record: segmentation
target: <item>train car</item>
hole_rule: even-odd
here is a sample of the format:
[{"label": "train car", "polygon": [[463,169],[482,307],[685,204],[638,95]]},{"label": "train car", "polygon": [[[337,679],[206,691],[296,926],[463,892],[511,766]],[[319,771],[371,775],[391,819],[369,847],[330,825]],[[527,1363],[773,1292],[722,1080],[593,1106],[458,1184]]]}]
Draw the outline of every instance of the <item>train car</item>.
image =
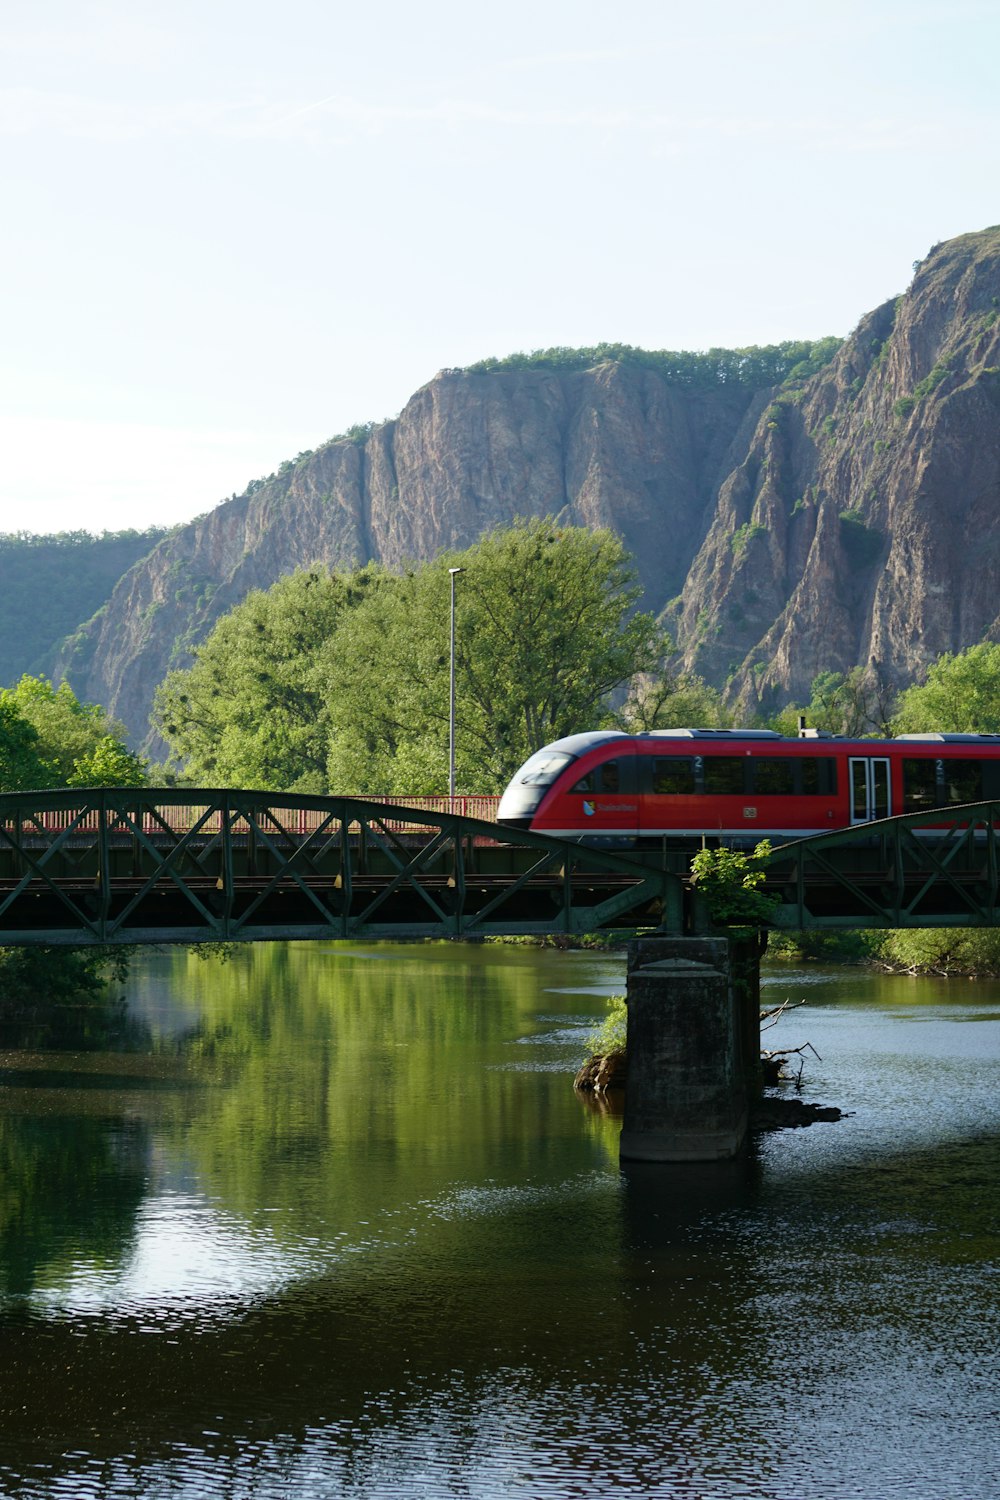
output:
[{"label": "train car", "polygon": [[614,731],[579,733],[553,742],[527,760],[505,789],[496,814],[499,822],[586,843],[624,847],[665,846],[688,849],[705,841],[749,848],[765,837],[777,842],[870,822],[887,816],[1000,798],[1000,735],[944,734],[905,735],[893,740],[852,740],[808,730],[794,740],[766,730],[671,729],[630,736]]}]

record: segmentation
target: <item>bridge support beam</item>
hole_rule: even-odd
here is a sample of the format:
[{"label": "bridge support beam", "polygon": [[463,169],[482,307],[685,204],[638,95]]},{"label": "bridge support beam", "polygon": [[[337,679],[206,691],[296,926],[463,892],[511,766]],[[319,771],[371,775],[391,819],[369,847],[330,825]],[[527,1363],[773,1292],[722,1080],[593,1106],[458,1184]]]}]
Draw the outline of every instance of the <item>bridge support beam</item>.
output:
[{"label": "bridge support beam", "polygon": [[739,1153],[746,1136],[749,1102],[759,1071],[759,1022],[758,959],[723,938],[653,938],[636,939],[629,944],[627,1062],[624,1121],[620,1144],[620,1157],[631,1161],[702,1162],[732,1158]]}]

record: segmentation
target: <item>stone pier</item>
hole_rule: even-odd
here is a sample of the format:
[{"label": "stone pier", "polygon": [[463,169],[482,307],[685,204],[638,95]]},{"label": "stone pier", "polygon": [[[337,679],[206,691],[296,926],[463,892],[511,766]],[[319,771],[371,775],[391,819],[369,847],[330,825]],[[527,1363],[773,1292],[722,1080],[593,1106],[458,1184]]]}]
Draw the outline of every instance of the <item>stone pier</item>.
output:
[{"label": "stone pier", "polygon": [[755,939],[650,937],[634,940],[629,946],[627,991],[628,1017],[625,1107],[619,1154],[625,1161],[706,1162],[732,1158],[739,1153],[746,1136],[749,1100],[756,1088],[759,1074],[759,951]]}]

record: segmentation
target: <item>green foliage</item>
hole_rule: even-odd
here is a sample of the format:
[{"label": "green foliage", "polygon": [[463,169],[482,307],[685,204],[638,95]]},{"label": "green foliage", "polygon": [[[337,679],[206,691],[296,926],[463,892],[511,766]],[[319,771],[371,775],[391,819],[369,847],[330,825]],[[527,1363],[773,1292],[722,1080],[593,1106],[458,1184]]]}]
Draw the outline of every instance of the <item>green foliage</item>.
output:
[{"label": "green foliage", "polygon": [[738,560],[743,556],[750,544],[756,537],[766,534],[768,528],[762,524],[754,522],[747,522],[738,528],[730,537],[730,547],[734,557]]},{"label": "green foliage", "polygon": [[754,861],[763,861],[770,855],[772,846],[768,840],[762,840],[756,846],[752,856],[726,847],[699,850],[691,861],[692,879],[706,902],[713,922],[719,925],[739,924],[765,925],[772,919],[778,900],[768,896],[760,889],[766,878],[765,870],[754,867]]},{"label": "green foliage", "polygon": [[731,385],[757,389],[809,378],[831,359],[843,340],[831,336],[815,341],[787,341],[773,346],[755,346],[732,350],[715,348],[705,352],[651,351],[616,343],[604,343],[585,348],[559,347],[514,353],[504,358],[487,358],[467,367],[469,373],[520,370],[580,371],[607,361],[653,370],[671,385],[684,389],[708,389]]},{"label": "green foliage", "polygon": [[148,764],[143,758],[130,751],[121,741],[110,735],[104,735],[90,752],[76,759],[72,771],[67,779],[67,785],[73,787],[138,787],[146,785],[148,780]]},{"label": "green foliage", "polygon": [[559,526],[543,517],[487,534],[465,552],[446,554],[399,577],[390,576],[347,616],[323,653],[330,731],[329,784],[342,792],[439,792],[447,789],[449,629],[449,567],[462,568],[456,587],[456,679],[458,780],[464,790],[499,791],[526,757],[550,740],[601,720],[609,693],[638,674],[658,668],[667,641],[649,615],[631,613],[639,594],[631,564],[619,540],[609,532]]},{"label": "green foliage", "polygon": [[[104,745],[101,756],[110,771],[116,764],[124,773],[127,763],[129,779],[121,785],[143,784],[133,779],[140,763],[121,744],[122,730],[99,705],[82,704],[65,681],[57,689],[48,679],[24,675],[13,689],[0,689],[0,704],[8,704],[31,726],[36,736],[36,752],[45,764],[44,780],[26,783],[33,786],[92,785],[98,783],[73,780]],[[111,746],[117,746],[118,759],[112,757]]]},{"label": "green foliage", "polygon": [[891,680],[871,664],[868,668],[857,666],[846,673],[822,672],[812,680],[810,703],[804,708],[789,704],[769,721],[769,726],[786,735],[795,736],[798,731],[798,717],[804,716],[809,727],[829,733],[855,738],[870,736],[886,737],[891,734],[890,720],[895,700],[895,689]]},{"label": "green foliage", "polygon": [[643,678],[634,686],[621,710],[614,715],[614,722],[627,733],[635,734],[657,729],[680,728],[723,728],[732,725],[732,716],[718,691],[695,675],[682,674],[658,679]]},{"label": "green foliage", "polygon": [[18,791],[46,786],[49,779],[48,769],[39,751],[39,738],[36,730],[25,717],[9,693],[0,690],[0,791]]},{"label": "green foliage", "polygon": [[916,404],[916,399],[912,396],[904,396],[897,399],[893,405],[893,412],[896,417],[903,419],[908,417]]},{"label": "green foliage", "polygon": [[993,929],[894,929],[878,935],[873,955],[879,965],[894,971],[987,977],[1000,977],[1000,931]]},{"label": "green foliage", "polygon": [[958,654],[945,653],[928,669],[925,683],[908,688],[901,696],[892,726],[895,733],[945,732],[1000,733],[1000,644],[982,643]]},{"label": "green foliage", "polygon": [[350,575],[308,569],[281,579],[267,591],[255,591],[219,620],[205,642],[196,648],[194,665],[170,673],[156,692],[153,719],[177,761],[184,761],[186,779],[197,784],[256,787],[267,790],[326,790],[327,699],[332,671],[319,668],[319,653],[336,631],[344,611],[356,606],[384,577],[377,568],[369,567]]},{"label": "green foliage", "polygon": [[801,931],[778,931],[773,929],[768,933],[767,954],[769,958],[798,962],[804,960],[843,963],[860,963],[868,960],[884,938],[884,933],[869,929],[834,931],[809,930]]},{"label": "green foliage", "polygon": [[0,685],[10,685],[26,671],[47,670],[60,642],[95,613],[108,598],[119,578],[166,534],[160,527],[143,531],[129,530],[95,536],[81,530],[42,536],[25,533],[0,533]]},{"label": "green foliage", "polygon": [[933,392],[937,387],[951,372],[950,366],[946,363],[937,363],[927,375],[917,385],[914,389],[914,398],[921,399]]},{"label": "green foliage", "polygon": [[441,557],[398,576],[372,566],[345,574],[302,572],[250,596],[218,622],[189,668],[171,672],[157,693],[153,719],[189,781],[280,790],[437,793],[447,788],[450,566],[462,569],[456,592],[457,761],[465,790],[498,790],[527,755],[551,739],[601,718],[608,693],[632,676],[658,666],[667,642],[649,616],[630,614],[639,593],[623,547],[612,535],[536,520],[489,534],[465,552]]},{"label": "green foliage", "polygon": [[608,1014],[600,1027],[588,1035],[586,1045],[589,1056],[605,1056],[624,1053],[626,1049],[627,1027],[627,1008],[626,995],[616,994],[609,997],[607,1002]]}]

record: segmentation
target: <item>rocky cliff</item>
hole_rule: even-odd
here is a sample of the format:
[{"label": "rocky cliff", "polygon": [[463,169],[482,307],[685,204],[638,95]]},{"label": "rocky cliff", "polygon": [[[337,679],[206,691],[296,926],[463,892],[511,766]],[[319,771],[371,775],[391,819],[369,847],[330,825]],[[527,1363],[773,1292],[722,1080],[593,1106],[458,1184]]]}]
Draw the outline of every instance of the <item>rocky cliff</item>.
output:
[{"label": "rocky cliff", "polygon": [[751,709],[793,699],[806,702],[812,677],[819,671],[871,665],[902,686],[941,653],[1000,635],[1000,227],[937,246],[918,267],[908,293],[865,317],[828,366],[799,390],[780,392],[762,413],[744,455],[720,486],[711,524],[670,614],[686,666],[729,688],[729,695]]},{"label": "rocky cliff", "polygon": [[169,537],[124,576],[104,610],[67,642],[61,666],[81,696],[102,702],[142,741],[154,687],[234,602],[299,565],[380,560],[390,566],[470,543],[485,530],[519,516],[554,513],[566,522],[615,528],[636,557],[648,607],[667,612],[686,667],[721,685],[750,711],[807,695],[816,672],[872,663],[904,685],[934,656],[1000,633],[1000,227],[937,246],[918,267],[907,293],[866,316],[831,360],[814,374],[773,385],[724,367],[716,379],[690,381],[651,362],[609,357],[584,368],[500,368],[442,372],[414,395],[398,418],[352,439],[335,440]]},{"label": "rocky cliff", "polygon": [[312,563],[346,564],[376,559],[392,567],[474,541],[483,531],[522,516],[556,514],[567,523],[615,528],[636,557],[647,596],[657,609],[678,591],[712,517],[714,495],[752,436],[764,394],[750,383],[724,382],[683,390],[650,368],[607,361],[585,370],[443,372],[412,397],[399,418],[367,433],[363,441],[336,440],[169,537],[122,578],[106,608],[67,642],[60,667],[83,698],[105,704],[142,742],[155,687],[170,667],[183,663],[217,617],[253,589],[266,587],[284,573]]}]

